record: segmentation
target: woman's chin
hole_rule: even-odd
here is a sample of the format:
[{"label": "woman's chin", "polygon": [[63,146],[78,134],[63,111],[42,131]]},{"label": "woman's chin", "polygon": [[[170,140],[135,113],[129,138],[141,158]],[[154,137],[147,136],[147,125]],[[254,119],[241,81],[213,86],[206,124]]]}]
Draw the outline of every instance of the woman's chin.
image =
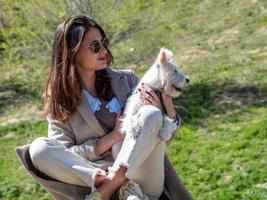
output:
[{"label": "woman's chin", "polygon": [[99,63],[99,68],[103,69],[107,68],[107,62],[103,62],[105,61]]},{"label": "woman's chin", "polygon": [[102,65],[101,66],[102,70],[103,69],[107,68],[107,64],[106,63]]},{"label": "woman's chin", "polygon": [[105,65],[100,65],[97,70],[107,69],[105,68],[107,68],[107,64],[103,64]]}]

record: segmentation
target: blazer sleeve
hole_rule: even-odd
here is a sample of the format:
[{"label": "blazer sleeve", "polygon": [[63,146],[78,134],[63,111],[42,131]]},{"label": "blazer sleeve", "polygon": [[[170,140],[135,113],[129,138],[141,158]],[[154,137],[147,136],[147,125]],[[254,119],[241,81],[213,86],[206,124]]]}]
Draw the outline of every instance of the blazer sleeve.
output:
[{"label": "blazer sleeve", "polygon": [[129,87],[132,89],[134,89],[137,85],[139,83],[139,79],[135,74],[133,70],[128,70],[130,69],[125,70],[125,69],[123,70],[119,70],[125,75],[126,75],[128,82]]},{"label": "blazer sleeve", "polygon": [[176,112],[176,118],[173,123],[174,123],[174,131],[173,132],[172,137],[168,142],[167,140],[167,145],[169,145],[175,138],[179,129],[180,129],[181,125],[181,119],[180,115]]},{"label": "blazer sleeve", "polygon": [[97,138],[95,137],[88,139],[83,143],[79,145],[77,145],[72,129],[69,122],[68,121],[64,123],[54,120],[48,120],[49,124],[48,125],[48,137],[56,140],[77,154],[86,159],[92,161],[99,159],[102,156],[97,155],[95,152],[95,147]]},{"label": "blazer sleeve", "polygon": [[93,138],[87,139],[85,142],[79,145],[75,145],[69,148],[72,150],[72,151],[86,159],[90,161],[98,160],[102,157],[98,155],[95,153],[95,148],[97,139],[95,137]]},{"label": "blazer sleeve", "polygon": [[131,70],[131,73],[134,87],[138,85],[137,84],[139,83],[139,78],[135,75],[133,70]]},{"label": "blazer sleeve", "polygon": [[48,137],[54,139],[58,141],[65,146],[69,148],[70,147],[76,144],[75,140],[74,135],[70,125],[68,121],[63,123],[56,120],[50,119],[48,119]]}]

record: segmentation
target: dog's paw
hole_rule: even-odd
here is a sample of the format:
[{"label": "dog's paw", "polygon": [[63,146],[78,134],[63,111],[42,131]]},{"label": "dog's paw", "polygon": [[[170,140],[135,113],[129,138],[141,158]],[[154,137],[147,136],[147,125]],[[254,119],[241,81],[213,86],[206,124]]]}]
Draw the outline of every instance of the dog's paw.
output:
[{"label": "dog's paw", "polygon": [[164,141],[168,142],[169,141],[173,138],[175,129],[174,128],[173,121],[169,118],[166,116],[164,116],[163,120],[163,124],[160,130],[159,134],[159,138]]},{"label": "dog's paw", "polygon": [[122,121],[121,127],[120,130],[121,132],[126,134],[129,133],[130,129],[131,131],[131,126],[128,125],[132,123],[131,117],[130,116],[126,116]]},{"label": "dog's paw", "polygon": [[141,132],[141,128],[137,123],[136,125],[132,127],[131,132],[131,133],[133,137],[137,137],[140,133]]},{"label": "dog's paw", "polygon": [[136,114],[132,116],[131,124],[128,125],[129,129],[128,132],[129,130],[129,135],[130,133],[133,137],[137,137],[140,133],[141,131],[141,127],[139,123],[138,114],[137,116]]}]

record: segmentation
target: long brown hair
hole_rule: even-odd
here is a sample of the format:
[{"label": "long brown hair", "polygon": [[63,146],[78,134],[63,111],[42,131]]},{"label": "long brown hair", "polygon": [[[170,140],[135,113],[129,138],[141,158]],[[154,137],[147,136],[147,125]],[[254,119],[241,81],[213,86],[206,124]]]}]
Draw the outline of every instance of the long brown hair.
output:
[{"label": "long brown hair", "polygon": [[[103,29],[92,18],[82,15],[78,15],[70,18],[58,26],[54,38],[52,51],[51,70],[46,84],[45,91],[43,96],[44,112],[45,117],[48,117],[63,122],[68,119],[71,114],[75,111],[82,97],[82,88],[78,72],[75,65],[75,58],[85,34],[90,28],[98,28],[103,39],[107,37]],[[96,78],[95,85],[98,98],[107,101],[111,99],[114,95],[114,93],[111,84],[111,79],[108,74],[107,69],[96,71]],[[113,57],[109,49],[107,49],[107,61],[109,67],[113,61]]]}]

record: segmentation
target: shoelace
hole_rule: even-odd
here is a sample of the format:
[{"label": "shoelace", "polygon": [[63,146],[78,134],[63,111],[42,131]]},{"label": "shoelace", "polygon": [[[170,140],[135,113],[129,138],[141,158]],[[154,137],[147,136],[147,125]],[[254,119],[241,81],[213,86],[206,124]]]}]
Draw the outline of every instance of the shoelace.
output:
[{"label": "shoelace", "polygon": [[119,199],[123,199],[124,200],[125,196],[125,194],[129,193],[127,194],[131,193],[130,192],[135,195],[141,199],[142,199],[142,196],[141,196],[134,191],[134,187],[133,183],[128,183],[123,186],[122,187],[120,190]]},{"label": "shoelace", "polygon": [[94,192],[90,194],[85,196],[85,200],[102,200],[101,196],[99,192]]}]

